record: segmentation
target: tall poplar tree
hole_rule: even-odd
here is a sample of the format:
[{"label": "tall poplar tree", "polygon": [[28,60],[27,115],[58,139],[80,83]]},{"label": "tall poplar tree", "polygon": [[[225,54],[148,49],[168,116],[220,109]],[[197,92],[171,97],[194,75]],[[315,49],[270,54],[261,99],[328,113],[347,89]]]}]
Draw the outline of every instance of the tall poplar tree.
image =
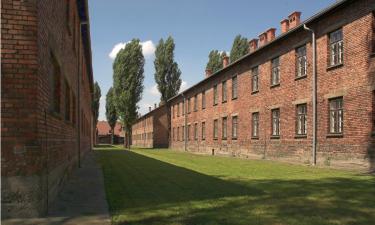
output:
[{"label": "tall poplar tree", "polygon": [[142,47],[139,39],[134,39],[126,45],[125,48],[119,51],[113,63],[113,69],[114,73],[113,75],[115,99],[115,103],[117,114],[123,123],[123,126],[126,132],[125,139],[125,147],[129,147],[130,143],[131,127],[137,117],[137,111],[138,109],[137,104],[141,99],[142,93],[144,88],[143,84],[144,76],[144,66],[145,60],[142,51]]},{"label": "tall poplar tree", "polygon": [[115,143],[114,142],[114,128],[115,128],[118,117],[117,116],[115,102],[113,90],[112,86],[108,91],[106,97],[106,115],[107,121],[108,123],[111,128],[111,144]]},{"label": "tall poplar tree", "polygon": [[[94,84],[93,96],[92,105],[91,104],[93,115],[93,119],[94,127],[96,127],[98,119],[99,113],[100,102],[101,94],[101,90],[99,85],[96,81]],[[94,142],[96,145],[96,134],[94,138]]]},{"label": "tall poplar tree", "polygon": [[233,62],[237,60],[248,53],[249,51],[248,41],[247,38],[240,36],[242,35],[237,35],[234,40],[230,54],[230,62]]},{"label": "tall poplar tree", "polygon": [[225,55],[225,52],[221,53],[217,50],[212,50],[209,54],[209,58],[208,62],[206,66],[206,70],[208,69],[212,71],[212,73],[214,73],[223,68],[222,59],[224,53]]},{"label": "tall poplar tree", "polygon": [[[175,46],[173,38],[170,35],[165,42],[162,38],[159,42],[156,48],[154,64],[155,68],[155,72],[154,76],[157,87],[161,95],[161,103],[166,105],[167,109],[167,118],[169,122],[171,115],[170,106],[167,100],[178,94],[182,83],[181,78],[181,72],[178,66],[177,62],[174,61],[174,52]],[[168,136],[170,139],[170,132],[171,128],[168,122]]]}]

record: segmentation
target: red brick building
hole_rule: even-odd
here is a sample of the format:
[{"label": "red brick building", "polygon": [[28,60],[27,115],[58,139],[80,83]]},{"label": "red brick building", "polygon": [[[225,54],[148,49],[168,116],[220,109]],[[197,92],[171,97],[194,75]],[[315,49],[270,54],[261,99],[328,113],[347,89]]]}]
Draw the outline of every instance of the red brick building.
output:
[{"label": "red brick building", "polygon": [[152,110],[146,114],[137,119],[137,120],[132,126],[132,138],[131,147],[156,148],[164,148],[168,147],[169,143],[168,138],[168,125],[167,110],[168,110],[166,106],[161,106]]},{"label": "red brick building", "polygon": [[[208,70],[205,79],[171,99],[171,148],[184,149],[188,151],[244,157],[285,160],[303,163],[342,166],[365,168],[374,167],[375,162],[374,134],[375,76],[374,39],[375,21],[374,16],[375,0],[345,0],[338,2],[301,23],[300,18],[301,13],[295,12],[281,22],[281,34],[276,37],[275,29],[271,28],[249,42],[250,53],[235,62],[229,63],[227,58],[223,59],[224,69],[212,74]],[[313,45],[313,33],[316,38],[316,59],[314,64]],[[314,107],[316,112],[315,117],[313,111]]]},{"label": "red brick building", "polygon": [[124,144],[124,134],[122,126],[121,122],[117,122],[114,128],[113,135],[113,143],[112,142],[112,133],[111,128],[108,122],[106,121],[98,121],[96,128],[97,139],[96,139],[98,144]]},{"label": "red brick building", "polygon": [[15,216],[19,217],[38,216],[46,213],[49,204],[55,197],[73,167],[77,167],[84,154],[91,149],[93,133],[91,104],[93,87],[93,78],[91,61],[90,30],[87,0],[2,0],[1,5],[1,67],[2,71],[1,82],[2,86],[1,91],[1,154],[2,197],[1,208],[3,218]]}]

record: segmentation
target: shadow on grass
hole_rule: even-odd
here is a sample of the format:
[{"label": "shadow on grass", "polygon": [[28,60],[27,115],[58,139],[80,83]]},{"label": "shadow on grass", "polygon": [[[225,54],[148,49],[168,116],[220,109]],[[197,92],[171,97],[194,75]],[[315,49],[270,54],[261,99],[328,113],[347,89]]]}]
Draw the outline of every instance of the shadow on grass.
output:
[{"label": "shadow on grass", "polygon": [[330,178],[307,180],[287,180],[283,179],[255,180],[250,179],[244,180],[235,179],[227,180],[221,179],[157,160],[129,151],[119,151],[99,150],[100,157],[104,172],[107,196],[113,218],[115,224],[189,224],[193,225],[202,224],[319,224],[375,224],[375,182],[373,177],[366,177]]}]

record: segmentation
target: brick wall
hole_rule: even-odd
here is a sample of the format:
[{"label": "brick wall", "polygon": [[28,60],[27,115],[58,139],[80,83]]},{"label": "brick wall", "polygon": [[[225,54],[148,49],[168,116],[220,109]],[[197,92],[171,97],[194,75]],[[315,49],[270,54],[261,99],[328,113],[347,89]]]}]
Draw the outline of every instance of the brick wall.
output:
[{"label": "brick wall", "polygon": [[153,148],[164,147],[168,147],[168,128],[167,109],[164,105],[160,107],[155,109],[138,119],[132,127],[132,146],[135,147]]},{"label": "brick wall", "polygon": [[[187,125],[191,125],[190,135],[193,135],[193,124],[198,123],[198,140],[190,139],[187,144],[187,150],[192,151],[227,155],[256,158],[266,158],[305,163],[311,163],[312,147],[312,57],[311,34],[301,28],[293,32],[258,51],[233,66],[231,66],[185,92],[186,99],[190,98],[193,105],[193,95],[198,94],[198,112],[187,113]],[[374,149],[371,144],[374,140],[371,136],[371,120],[373,113],[372,104],[374,84],[374,71],[368,69],[373,67],[373,60],[371,56],[372,24],[374,19],[371,12],[373,1],[362,0],[350,3],[345,7],[340,8],[310,24],[317,34],[318,112],[318,164],[364,168],[369,168],[369,155],[373,155]],[[344,127],[343,135],[331,137],[328,134],[328,103],[330,98],[343,97],[344,107]],[[333,68],[328,68],[328,33],[340,28],[343,30],[344,42],[344,65]],[[296,104],[307,104],[307,137],[296,137]],[[296,48],[306,44],[307,53],[307,76],[296,80]],[[271,88],[271,59],[280,56],[280,85]],[[271,109],[280,109],[280,138],[271,138]],[[251,130],[252,112],[259,112],[259,137],[252,139]],[[256,65],[259,69],[259,91],[252,94],[251,83],[251,71]],[[180,126],[180,136],[184,120],[180,109],[180,116],[172,116],[171,122],[172,130]],[[238,99],[231,99],[232,79],[236,74],[238,78]],[[238,116],[238,136],[236,140],[231,138],[232,122],[232,116]],[[172,137],[171,148],[184,149],[184,142],[181,137],[177,139]],[[222,117],[228,117],[227,131],[228,135],[227,141],[222,139]],[[227,81],[227,102],[222,102],[222,81]],[[218,104],[213,106],[213,87],[216,83],[218,87]],[[218,140],[213,140],[213,122],[216,118],[218,122]],[[179,96],[171,101],[172,107],[182,103],[183,98]],[[202,141],[201,132],[201,123],[205,121],[206,139]],[[202,92],[205,91],[206,101],[206,108],[202,110],[201,104]]]},{"label": "brick wall", "polygon": [[[81,156],[91,148],[91,95],[89,74],[82,67],[86,67],[87,61],[83,54],[83,47],[79,33],[79,19],[76,1],[71,0],[69,5],[67,1],[53,0],[29,0],[25,1],[17,0],[13,1],[3,0],[2,5],[2,141],[2,217],[23,216],[36,216],[46,213],[49,203],[53,200],[73,167],[77,166],[78,154],[78,95],[78,79],[81,75],[81,137],[80,150]],[[60,71],[59,111],[55,112],[51,106],[54,100],[53,93],[53,76],[57,64]]]}]

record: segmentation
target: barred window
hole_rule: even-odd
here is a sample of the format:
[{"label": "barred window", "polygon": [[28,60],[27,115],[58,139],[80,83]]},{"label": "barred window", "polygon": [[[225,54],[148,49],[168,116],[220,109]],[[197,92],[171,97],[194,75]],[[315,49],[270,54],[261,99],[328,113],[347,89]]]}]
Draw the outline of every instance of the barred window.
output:
[{"label": "barred window", "polygon": [[198,107],[198,98],[196,94],[194,97],[194,111],[197,111]]},{"label": "barred window", "polygon": [[237,116],[233,116],[232,119],[232,139],[237,139],[238,133],[238,118]]},{"label": "barred window", "polygon": [[332,66],[339,65],[343,63],[343,53],[344,49],[343,44],[343,36],[342,29],[339,29],[329,34],[330,54],[330,66]]},{"label": "barred window", "polygon": [[178,103],[177,106],[177,117],[181,116],[180,115],[180,103]]},{"label": "barred window", "polygon": [[272,136],[279,136],[280,134],[280,110],[278,109],[274,109],[271,111],[272,115]]},{"label": "barred window", "polygon": [[252,137],[259,137],[259,114],[258,112],[254,112],[253,114],[252,112]]},{"label": "barred window", "polygon": [[188,98],[188,103],[187,108],[188,106],[187,112],[190,113],[191,113],[191,98]]},{"label": "barred window", "polygon": [[306,120],[307,114],[307,104],[299,104],[301,105],[297,105],[297,115],[296,134],[299,135],[306,135],[307,133],[307,118]]},{"label": "barred window", "polygon": [[190,140],[190,130],[191,126],[189,124],[187,127],[187,140]]},{"label": "barred window", "polygon": [[329,113],[330,113],[329,117],[330,123],[330,127],[329,132],[332,134],[342,134],[343,130],[343,98],[341,97],[333,99],[331,99],[329,101]]},{"label": "barred window", "polygon": [[203,91],[202,94],[202,109],[205,109],[206,105],[205,91]]},{"label": "barred window", "polygon": [[227,117],[223,117],[222,120],[222,139],[225,140],[227,139]]},{"label": "barred window", "polygon": [[213,105],[217,105],[218,103],[218,94],[217,85],[214,85],[213,90]]},{"label": "barred window", "polygon": [[252,92],[255,92],[259,90],[259,79],[258,74],[259,70],[258,69],[258,65],[256,68],[255,66],[252,70]]},{"label": "barred window", "polygon": [[202,122],[201,127],[201,132],[202,140],[205,140],[205,134],[206,136],[205,131],[205,122]]},{"label": "barred window", "polygon": [[296,49],[296,74],[297,78],[300,77],[302,77],[307,75],[307,63],[306,50],[306,46],[303,46]]},{"label": "barred window", "polygon": [[227,100],[227,83],[228,82],[224,81],[222,83],[222,102],[226,102]]},{"label": "barred window", "polygon": [[232,79],[232,99],[236,99],[238,94],[238,87],[237,76],[234,76]]},{"label": "barred window", "polygon": [[218,121],[216,118],[213,123],[213,138],[216,139],[218,138]]},{"label": "barred window", "polygon": [[180,141],[180,128],[178,125],[177,130],[177,141]]},{"label": "barred window", "polygon": [[182,115],[185,115],[185,99],[181,104]]},{"label": "barred window", "polygon": [[198,125],[196,122],[194,125],[194,140],[198,140]]},{"label": "barred window", "polygon": [[279,57],[272,59],[271,66],[272,64],[271,75],[271,83],[272,87],[274,85],[278,85],[280,82],[280,62]]},{"label": "barred window", "polygon": [[185,126],[182,126],[182,141],[185,141]]}]

